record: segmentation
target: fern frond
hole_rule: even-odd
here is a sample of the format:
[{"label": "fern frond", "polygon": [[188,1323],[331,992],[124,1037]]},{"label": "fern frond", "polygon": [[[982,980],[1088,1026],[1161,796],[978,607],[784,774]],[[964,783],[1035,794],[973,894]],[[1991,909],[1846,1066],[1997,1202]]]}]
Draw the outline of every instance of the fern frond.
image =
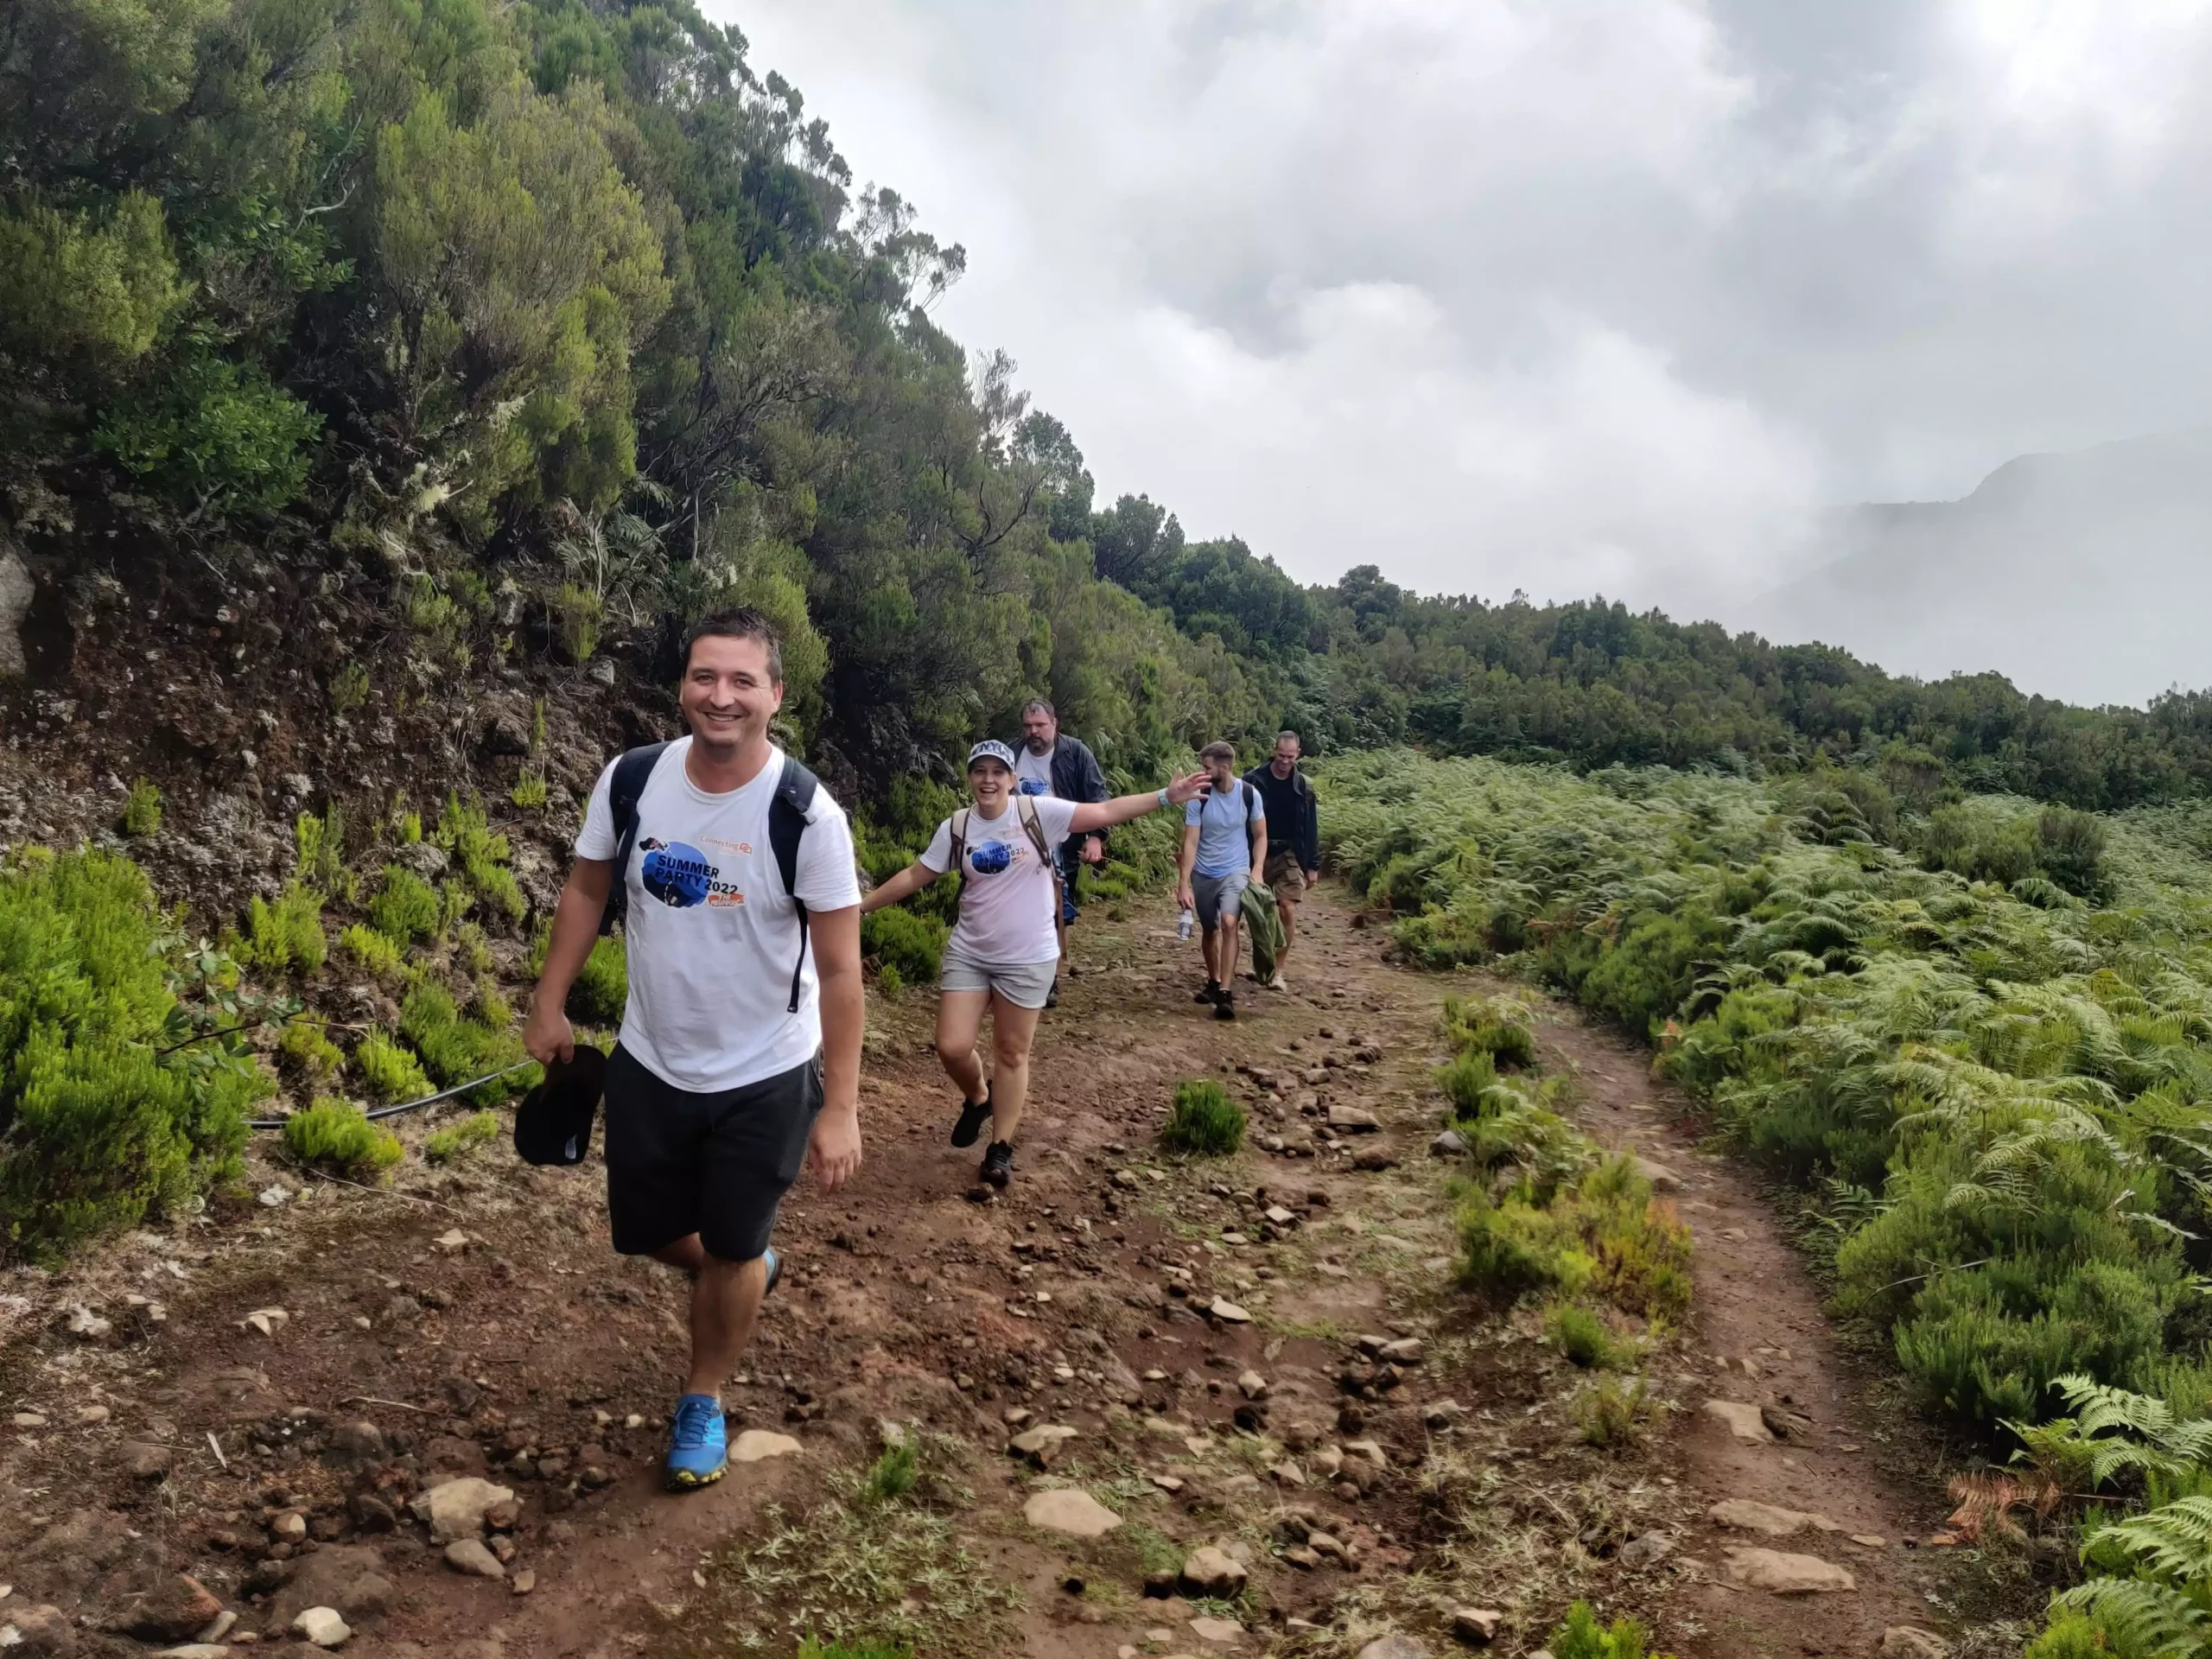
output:
[{"label": "fern frond", "polygon": [[2133,1562],[2139,1570],[2186,1582],[2212,1576],[2212,1497],[2185,1497],[2162,1507],[2098,1529],[2083,1548],[2103,1555],[2116,1551]]},{"label": "fern frond", "polygon": [[2116,1650],[2152,1656],[2199,1655],[2207,1619],[2204,1610],[2183,1592],[2167,1586],[2140,1580],[2099,1579],[2070,1588],[2053,1599],[2052,1608],[2067,1608],[2099,1622],[2115,1640]]}]

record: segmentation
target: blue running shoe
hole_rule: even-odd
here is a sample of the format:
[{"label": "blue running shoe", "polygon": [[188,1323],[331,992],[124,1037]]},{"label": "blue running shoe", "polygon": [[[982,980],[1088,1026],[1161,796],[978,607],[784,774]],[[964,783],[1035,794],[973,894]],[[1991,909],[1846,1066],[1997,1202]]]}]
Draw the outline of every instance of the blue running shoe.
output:
[{"label": "blue running shoe", "polygon": [[665,1481],[669,1490],[681,1491],[698,1489],[718,1481],[727,1470],[727,1435],[722,1411],[718,1402],[710,1396],[686,1393],[678,1402],[671,1430],[671,1440],[665,1466]]},{"label": "blue running shoe", "polygon": [[780,1278],[781,1262],[779,1254],[771,1247],[765,1249],[763,1253],[766,1272],[763,1291],[763,1298],[774,1291]]}]

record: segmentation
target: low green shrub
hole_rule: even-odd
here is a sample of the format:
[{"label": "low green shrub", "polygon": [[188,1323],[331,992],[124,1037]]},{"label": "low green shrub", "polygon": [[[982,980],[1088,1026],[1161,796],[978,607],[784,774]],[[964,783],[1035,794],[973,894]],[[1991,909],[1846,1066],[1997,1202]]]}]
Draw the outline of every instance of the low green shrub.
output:
[{"label": "low green shrub", "polygon": [[572,663],[582,664],[594,653],[604,620],[604,601],[597,592],[568,582],[547,596],[547,607],[553,627],[563,650]]},{"label": "low green shrub", "polygon": [[369,925],[400,947],[436,938],[443,923],[443,910],[438,893],[419,876],[400,865],[389,865],[385,868],[381,889],[371,902],[368,913]]},{"label": "low green shrub", "polygon": [[1646,1659],[1649,1635],[1647,1628],[1633,1618],[1623,1617],[1607,1627],[1599,1621],[1588,1603],[1579,1600],[1572,1604],[1563,1624],[1554,1631],[1547,1648],[1558,1659]]},{"label": "low green shrub", "polygon": [[897,968],[887,965],[878,970],[875,984],[878,993],[887,998],[896,999],[905,988],[905,982]]},{"label": "low green shrub", "polygon": [[1624,1156],[1600,1164],[1546,1203],[1538,1199],[1526,1179],[1495,1202],[1480,1192],[1467,1192],[1457,1217],[1461,1249],[1460,1276],[1470,1287],[1507,1300],[1536,1289],[1570,1298],[1597,1294],[1625,1310],[1653,1319],[1675,1319],[1687,1310],[1691,1297],[1690,1234],[1636,1171],[1632,1159]]},{"label": "low green shrub", "polygon": [[870,913],[862,918],[862,944],[864,954],[881,969],[895,969],[904,982],[925,985],[935,982],[940,970],[942,952],[950,930],[944,920],[895,906]]},{"label": "low green shrub", "polygon": [[482,929],[475,924],[464,922],[455,929],[454,939],[455,960],[473,977],[486,975],[493,971],[495,961],[487,939]]},{"label": "low green shrub", "polygon": [[571,1015],[590,1024],[608,1028],[618,1025],[623,1017],[627,1000],[626,944],[620,935],[598,938],[571,988],[567,1007]]},{"label": "low green shrub", "polygon": [[1600,1376],[1578,1393],[1571,1408],[1578,1433],[1584,1443],[1600,1449],[1618,1450],[1634,1444],[1640,1439],[1653,1408],[1647,1384],[1641,1378],[1626,1379],[1609,1374]]},{"label": "low green shrub", "polygon": [[468,893],[511,920],[520,920],[528,907],[508,864],[512,852],[506,835],[492,831],[480,801],[463,801],[458,793],[450,794],[432,835],[432,840],[454,859]]},{"label": "low green shrub", "polygon": [[335,1074],[344,1066],[344,1053],[314,1025],[296,1021],[286,1025],[276,1046],[281,1066],[298,1084],[311,1089]]},{"label": "low green shrub", "polygon": [[1434,972],[1486,963],[1498,953],[1493,947],[1493,934],[1488,917],[1470,916],[1456,906],[1437,909],[1395,922],[1390,929],[1391,940],[1401,954],[1419,966]]},{"label": "low green shrub", "polygon": [[340,808],[334,800],[323,814],[301,813],[295,822],[295,837],[298,880],[326,893],[337,893],[344,884],[345,871],[343,854],[344,826]]},{"label": "low green shrub", "polygon": [[339,667],[330,681],[329,694],[334,712],[346,715],[365,704],[372,690],[370,678],[365,668],[358,663],[350,661]]},{"label": "low green shrub", "polygon": [[810,1637],[800,1640],[796,1651],[796,1659],[912,1659],[913,1649],[907,1644],[880,1639],[861,1639],[826,1642]]},{"label": "low green shrub", "polygon": [[308,974],[322,967],[327,950],[323,927],[321,894],[297,879],[287,883],[274,906],[257,896],[250,901],[247,939],[240,952],[241,959],[266,972],[276,973],[296,969]]},{"label": "low green shrub", "polygon": [[342,1099],[321,1096],[308,1109],[286,1119],[282,1135],[288,1148],[301,1164],[343,1176],[365,1179],[380,1174],[402,1159],[404,1149],[397,1136],[368,1121],[359,1108]]},{"label": "low green shrub", "polygon": [[510,791],[510,799],[516,807],[527,810],[543,810],[550,796],[547,779],[542,772],[529,771],[524,773]]},{"label": "low green shrub", "polygon": [[142,837],[158,833],[162,823],[162,797],[159,789],[147,779],[140,777],[130,787],[121,822],[124,833],[133,837]]},{"label": "low green shrub", "polygon": [[369,1093],[381,1103],[392,1103],[416,1098],[432,1092],[430,1083],[414,1055],[384,1033],[372,1030],[357,1046],[353,1057],[354,1067]]},{"label": "low green shrub", "polygon": [[0,865],[0,1253],[54,1262],[86,1241],[135,1225],[242,1173],[247,1109],[274,1086],[234,1035],[162,1054],[185,1022],[172,984],[228,994],[236,988],[235,966],[210,950],[188,951],[168,931],[144,874],[125,857],[94,850],[54,856],[35,849]]},{"label": "low green shrub", "polygon": [[1578,1368],[1607,1370],[1618,1368],[1620,1356],[1617,1342],[1600,1313],[1572,1301],[1554,1304],[1546,1314],[1546,1334],[1564,1357]]},{"label": "low green shrub", "polygon": [[423,1154],[429,1162],[441,1165],[455,1161],[499,1138],[501,1128],[500,1118],[492,1111],[480,1111],[429,1135],[423,1142]]},{"label": "low green shrub", "polygon": [[[438,1085],[448,1087],[508,1065],[524,1058],[519,1038],[505,1028],[512,1016],[495,1027],[476,1019],[462,1017],[448,991],[426,978],[411,988],[403,1005],[399,1029]],[[480,1084],[464,1097],[475,1103],[489,1105],[529,1086],[524,1072]]]},{"label": "low green shrub", "polygon": [[400,945],[376,929],[358,923],[347,925],[340,935],[340,948],[359,966],[379,979],[388,978],[399,972],[403,961]]},{"label": "low green shrub", "polygon": [[1446,997],[1442,1014],[1443,1033],[1461,1056],[1486,1056],[1497,1068],[1517,1069],[1534,1065],[1536,1056],[1534,1033],[1527,1010],[1503,999],[1472,1001]]},{"label": "low green shrub", "polygon": [[892,1502],[908,1495],[918,1479],[918,1452],[912,1433],[884,1450],[868,1471],[861,1489],[863,1500],[874,1503]]},{"label": "low green shrub", "polygon": [[1248,1122],[1243,1108],[1230,1097],[1220,1084],[1208,1077],[1180,1081],[1175,1087],[1171,1111],[1160,1134],[1163,1143],[1173,1150],[1206,1156],[1222,1156],[1235,1153],[1241,1145]]}]

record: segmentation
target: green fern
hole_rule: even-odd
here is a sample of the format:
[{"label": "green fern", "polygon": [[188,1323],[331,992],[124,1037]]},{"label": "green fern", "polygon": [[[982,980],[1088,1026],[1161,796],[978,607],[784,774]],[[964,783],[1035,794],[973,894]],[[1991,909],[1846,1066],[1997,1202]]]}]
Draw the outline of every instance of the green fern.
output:
[{"label": "green fern", "polygon": [[2197,1656],[2205,1650],[2206,1613],[2200,1588],[2195,1596],[2165,1585],[2139,1580],[2099,1579],[2073,1587],[2053,1598],[2052,1607],[2090,1618],[2110,1637],[2108,1650],[2151,1658],[2154,1656]]}]

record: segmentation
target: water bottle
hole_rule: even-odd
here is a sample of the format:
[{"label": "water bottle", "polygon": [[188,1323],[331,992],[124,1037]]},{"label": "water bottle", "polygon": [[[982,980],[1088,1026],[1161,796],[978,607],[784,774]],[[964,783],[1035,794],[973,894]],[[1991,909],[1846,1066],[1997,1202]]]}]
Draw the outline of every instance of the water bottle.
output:
[{"label": "water bottle", "polygon": [[1178,925],[1178,937],[1180,941],[1186,942],[1191,938],[1193,931],[1195,919],[1193,908],[1186,906],[1180,910]]}]

